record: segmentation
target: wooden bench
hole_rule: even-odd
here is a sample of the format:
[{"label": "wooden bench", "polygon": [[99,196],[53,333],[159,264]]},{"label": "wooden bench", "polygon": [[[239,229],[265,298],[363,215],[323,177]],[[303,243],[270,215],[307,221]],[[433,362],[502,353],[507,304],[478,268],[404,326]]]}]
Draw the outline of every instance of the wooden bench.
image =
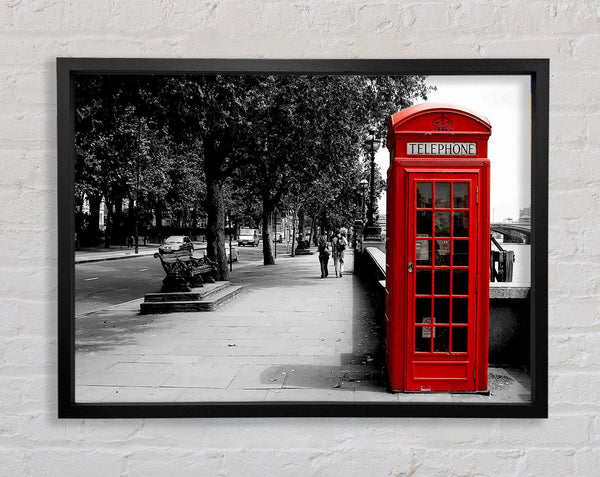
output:
[{"label": "wooden bench", "polygon": [[166,275],[163,281],[161,292],[173,292],[190,291],[190,287],[202,287],[205,282],[215,283],[216,264],[207,257],[198,258],[193,256],[191,251],[179,251],[167,254],[154,253],[154,257],[159,258]]}]

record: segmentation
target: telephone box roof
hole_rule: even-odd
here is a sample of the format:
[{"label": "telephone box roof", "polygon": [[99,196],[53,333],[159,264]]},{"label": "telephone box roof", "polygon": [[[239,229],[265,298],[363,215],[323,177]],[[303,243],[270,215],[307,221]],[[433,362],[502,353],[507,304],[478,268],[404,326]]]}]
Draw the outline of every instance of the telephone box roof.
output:
[{"label": "telephone box roof", "polygon": [[433,112],[457,114],[468,118],[480,124],[490,131],[491,131],[491,124],[487,118],[473,111],[463,107],[451,104],[439,103],[422,103],[404,109],[392,115],[390,123],[391,128],[395,130],[404,123],[409,120],[425,114]]}]

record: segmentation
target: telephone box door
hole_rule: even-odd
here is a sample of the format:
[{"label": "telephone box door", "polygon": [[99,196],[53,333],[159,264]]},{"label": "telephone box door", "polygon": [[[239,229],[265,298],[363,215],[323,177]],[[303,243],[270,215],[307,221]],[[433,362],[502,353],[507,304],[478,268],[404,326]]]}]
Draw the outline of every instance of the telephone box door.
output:
[{"label": "telephone box door", "polygon": [[477,229],[478,173],[415,172],[408,175],[409,208],[407,233],[408,243],[406,346],[406,391],[475,391],[475,383],[477,342],[477,281],[476,277],[478,252]]}]

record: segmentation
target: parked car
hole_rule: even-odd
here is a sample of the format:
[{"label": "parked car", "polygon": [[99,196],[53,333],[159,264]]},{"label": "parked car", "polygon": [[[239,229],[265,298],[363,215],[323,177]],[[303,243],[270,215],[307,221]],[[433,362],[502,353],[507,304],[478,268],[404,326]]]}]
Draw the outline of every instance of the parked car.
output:
[{"label": "parked car", "polygon": [[194,249],[194,245],[188,236],[169,236],[159,247],[159,254],[167,254],[172,253],[178,251],[186,250],[192,253]]},{"label": "parked car", "polygon": [[238,246],[246,246],[244,245],[259,246],[259,237],[260,237],[258,229],[245,228],[241,228],[239,233],[238,240]]}]

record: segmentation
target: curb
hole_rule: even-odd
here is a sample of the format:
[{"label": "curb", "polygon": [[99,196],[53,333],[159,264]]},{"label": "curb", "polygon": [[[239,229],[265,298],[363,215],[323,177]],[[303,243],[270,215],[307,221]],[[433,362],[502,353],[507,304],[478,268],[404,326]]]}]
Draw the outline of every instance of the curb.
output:
[{"label": "curb", "polygon": [[124,259],[133,258],[137,258],[151,256],[156,252],[152,251],[154,252],[139,254],[123,255],[104,257],[99,257],[97,258],[93,257],[89,258],[83,257],[77,258],[79,257],[75,256],[75,263],[86,263],[106,261]]}]

